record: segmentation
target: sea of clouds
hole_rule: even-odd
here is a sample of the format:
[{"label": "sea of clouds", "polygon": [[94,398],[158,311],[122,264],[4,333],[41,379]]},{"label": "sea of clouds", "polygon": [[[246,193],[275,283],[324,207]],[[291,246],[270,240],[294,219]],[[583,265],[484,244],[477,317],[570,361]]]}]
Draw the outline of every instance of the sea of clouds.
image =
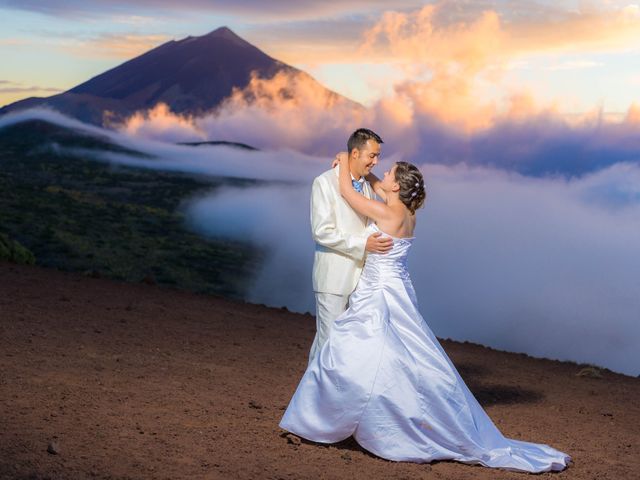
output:
[{"label": "sea of clouds", "polygon": [[[375,169],[379,174],[400,158],[415,161],[425,175],[428,192],[426,207],[419,211],[415,242],[409,257],[410,271],[424,318],[437,336],[476,342],[496,348],[556,359],[596,364],[630,375],[640,375],[638,352],[640,340],[640,164],[629,156],[629,142],[619,142],[617,161],[589,164],[569,173],[522,172],[501,163],[472,162],[475,152],[467,149],[466,161],[446,163],[424,162],[384,143],[383,152],[391,151]],[[249,240],[270,252],[247,295],[247,301],[285,307],[298,312],[315,312],[310,280],[314,245],[310,237],[309,198],[311,180],[329,167],[330,157],[289,148],[260,145],[264,150],[252,151],[221,146],[180,146],[163,140],[159,130],[151,137],[124,130],[117,132],[88,126],[45,109],[0,117],[0,127],[31,118],[39,118],[109,136],[116,143],[155,155],[156,159],[142,159],[111,152],[92,154],[96,160],[161,169],[267,180],[274,182],[250,188],[225,188],[187,201],[188,227],[205,235]],[[590,122],[575,126],[564,122],[561,129],[550,129],[536,141],[536,151],[547,151],[563,130],[568,132],[557,162],[579,163],[585,145],[571,139],[589,134],[590,144],[615,149],[622,129],[630,140],[631,127],[624,122],[594,130]],[[522,139],[512,135],[499,136],[499,130],[483,132],[485,136],[504,143],[496,152],[513,150]],[[341,145],[333,129],[324,138],[337,151]],[[246,136],[232,139],[252,144],[251,128]],[[342,137],[349,133],[344,123]]]}]

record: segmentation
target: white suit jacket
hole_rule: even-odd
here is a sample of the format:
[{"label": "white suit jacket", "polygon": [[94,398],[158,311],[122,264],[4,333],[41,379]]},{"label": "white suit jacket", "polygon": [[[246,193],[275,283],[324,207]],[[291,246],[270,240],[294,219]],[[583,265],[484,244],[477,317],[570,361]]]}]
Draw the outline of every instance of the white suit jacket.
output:
[{"label": "white suit jacket", "polygon": [[[373,232],[366,229],[370,219],[355,212],[343,198],[339,191],[338,178],[339,166],[325,172],[314,179],[311,192],[310,215],[313,238],[315,242],[315,248],[313,272],[313,291],[320,292],[347,295],[352,293],[359,279],[364,264],[366,253],[365,249],[367,237]],[[373,198],[373,192],[369,182],[363,181],[363,194],[368,198]]]}]

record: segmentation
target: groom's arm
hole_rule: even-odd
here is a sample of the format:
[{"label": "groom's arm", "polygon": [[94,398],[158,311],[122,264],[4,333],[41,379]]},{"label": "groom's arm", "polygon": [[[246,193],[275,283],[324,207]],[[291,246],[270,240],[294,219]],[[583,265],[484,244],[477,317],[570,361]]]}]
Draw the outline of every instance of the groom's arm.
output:
[{"label": "groom's arm", "polygon": [[368,234],[347,234],[336,227],[334,207],[328,194],[328,187],[321,184],[322,180],[318,178],[313,181],[311,196],[311,218],[312,234],[314,241],[323,246],[340,252],[357,260],[362,260],[365,255],[365,250],[367,242]]}]

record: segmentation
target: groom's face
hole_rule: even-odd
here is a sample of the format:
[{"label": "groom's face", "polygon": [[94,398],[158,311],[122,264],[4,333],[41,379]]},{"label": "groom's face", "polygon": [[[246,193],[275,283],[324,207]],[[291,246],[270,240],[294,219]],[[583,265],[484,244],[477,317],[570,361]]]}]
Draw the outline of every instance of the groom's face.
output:
[{"label": "groom's face", "polygon": [[362,176],[366,176],[373,168],[377,164],[380,154],[380,144],[374,140],[370,139],[359,149],[355,148],[352,152],[350,161],[351,161],[352,170],[361,175]]}]

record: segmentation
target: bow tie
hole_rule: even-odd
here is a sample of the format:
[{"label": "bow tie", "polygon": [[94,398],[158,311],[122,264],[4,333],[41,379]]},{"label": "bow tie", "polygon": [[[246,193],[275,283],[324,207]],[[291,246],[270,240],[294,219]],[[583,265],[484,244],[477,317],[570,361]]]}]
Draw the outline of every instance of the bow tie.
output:
[{"label": "bow tie", "polygon": [[352,184],[355,190],[360,193],[363,193],[363,185],[361,182],[352,179]]}]

